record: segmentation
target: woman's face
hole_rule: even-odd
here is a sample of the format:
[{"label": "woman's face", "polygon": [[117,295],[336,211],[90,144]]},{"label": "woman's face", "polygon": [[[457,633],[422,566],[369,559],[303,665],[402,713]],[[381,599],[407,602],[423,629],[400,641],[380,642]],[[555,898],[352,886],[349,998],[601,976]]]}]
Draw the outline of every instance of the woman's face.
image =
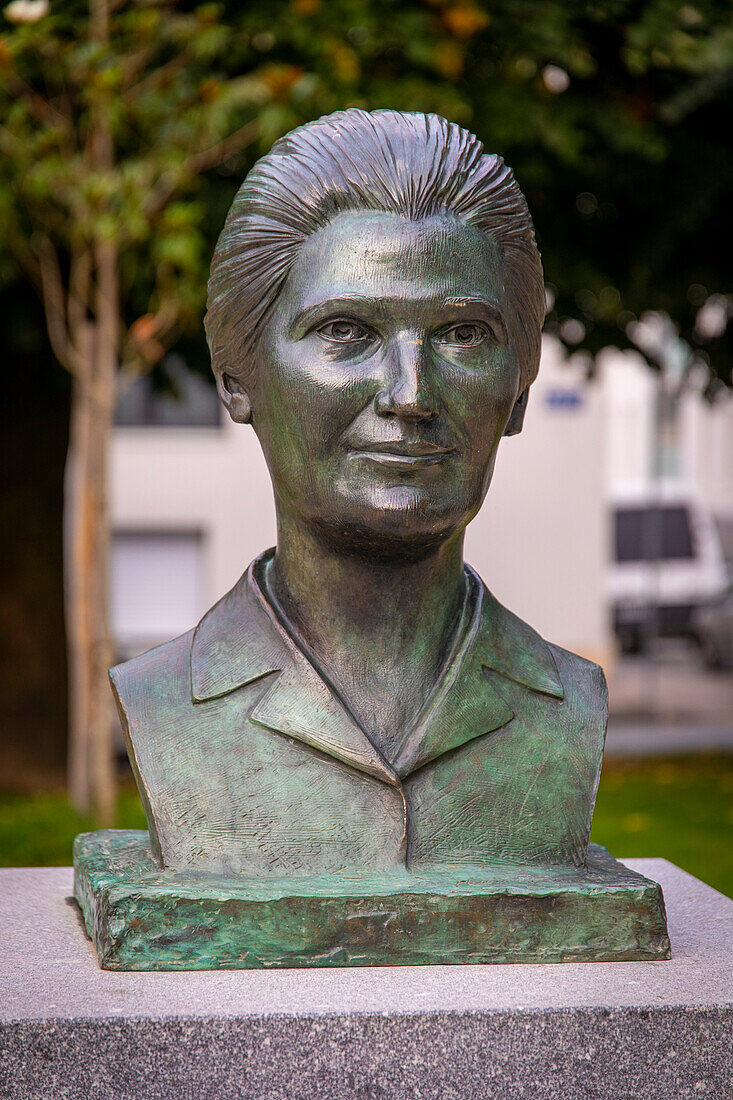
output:
[{"label": "woman's face", "polygon": [[491,479],[497,448],[518,395],[520,371],[506,337],[503,262],[495,245],[477,230],[446,214],[414,222],[400,215],[368,212],[343,213],[305,242],[260,336],[251,397],[253,422],[269,466],[281,515],[284,510],[334,539],[367,547],[436,544],[464,527],[480,508]]}]

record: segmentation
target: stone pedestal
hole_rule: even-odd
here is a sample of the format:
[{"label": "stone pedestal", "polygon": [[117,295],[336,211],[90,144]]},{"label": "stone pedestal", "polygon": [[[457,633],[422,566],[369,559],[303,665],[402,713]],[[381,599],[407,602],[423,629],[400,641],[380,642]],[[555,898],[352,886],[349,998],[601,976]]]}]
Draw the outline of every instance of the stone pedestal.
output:
[{"label": "stone pedestal", "polygon": [[0,870],[0,1096],[5,1100],[166,1100],[173,1097],[200,1100],[338,1100],[375,1098],[445,1100],[585,1098],[589,1100],[729,1100],[733,1095],[733,902],[663,860],[628,860],[626,865],[663,885],[673,954],[669,961],[593,963],[423,966],[187,972],[114,972],[101,970],[72,896],[71,869]]}]

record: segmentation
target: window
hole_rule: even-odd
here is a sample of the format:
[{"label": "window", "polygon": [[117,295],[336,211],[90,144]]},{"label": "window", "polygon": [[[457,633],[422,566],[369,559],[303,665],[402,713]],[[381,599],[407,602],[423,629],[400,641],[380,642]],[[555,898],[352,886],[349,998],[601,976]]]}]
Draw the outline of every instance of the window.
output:
[{"label": "window", "polygon": [[615,515],[615,535],[616,557],[617,562],[678,560],[694,558],[694,548],[688,508],[679,506],[652,506],[617,509]]},{"label": "window", "polygon": [[111,564],[111,614],[113,635],[119,659],[125,659],[185,632],[196,624],[202,612],[203,541],[199,533],[129,533],[116,533],[113,538]]}]

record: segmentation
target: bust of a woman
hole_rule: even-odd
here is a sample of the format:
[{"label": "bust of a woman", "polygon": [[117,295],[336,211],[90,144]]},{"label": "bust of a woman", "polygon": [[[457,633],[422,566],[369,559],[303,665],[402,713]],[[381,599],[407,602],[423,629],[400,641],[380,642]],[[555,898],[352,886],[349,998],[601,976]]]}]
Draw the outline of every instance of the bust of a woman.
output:
[{"label": "bust of a woman", "polygon": [[[112,670],[111,677],[157,856],[163,866],[257,876],[388,871],[442,865],[584,865],[605,729],[605,686],[600,668],[547,642],[497,602],[463,559],[464,532],[488,492],[500,439],[521,429],[529,389],[538,369],[544,302],[542,268],[527,207],[509,169],[471,134],[434,115],[348,110],[307,125],[282,138],[246,178],[233,204],[213,257],[206,326],[219,393],[233,421],[255,429],[275,488],[278,539],[189,633]],[[230,508],[247,508],[247,470],[233,471]]]}]

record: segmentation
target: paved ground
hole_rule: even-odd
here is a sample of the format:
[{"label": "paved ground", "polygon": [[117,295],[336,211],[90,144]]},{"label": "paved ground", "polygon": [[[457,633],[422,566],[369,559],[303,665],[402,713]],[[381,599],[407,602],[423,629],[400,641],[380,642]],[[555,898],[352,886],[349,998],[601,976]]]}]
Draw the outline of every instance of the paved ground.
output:
[{"label": "paved ground", "polygon": [[608,755],[651,755],[697,751],[733,751],[733,674],[729,672],[713,672],[704,667],[697,647],[679,641],[659,642],[648,656],[620,659],[609,678],[610,714],[607,748]]},{"label": "paved ground", "polygon": [[628,721],[610,718],[609,722],[605,753],[609,757],[684,755],[697,752],[712,752],[733,753],[733,724],[719,725],[684,723],[680,724],[648,721]]}]

